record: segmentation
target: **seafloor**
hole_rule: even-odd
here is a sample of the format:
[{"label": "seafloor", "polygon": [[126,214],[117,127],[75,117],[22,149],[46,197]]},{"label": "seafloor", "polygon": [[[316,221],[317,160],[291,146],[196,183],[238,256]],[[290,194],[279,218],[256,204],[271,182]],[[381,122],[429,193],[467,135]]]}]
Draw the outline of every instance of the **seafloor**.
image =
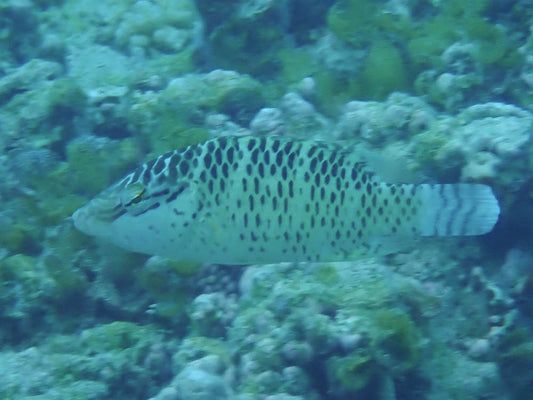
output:
[{"label": "seafloor", "polygon": [[[533,0],[235,0],[114,0],[0,0],[0,399],[305,400],[449,400],[531,399],[533,388],[533,32]],[[286,264],[240,267],[211,265],[193,266],[170,260],[129,253],[75,231],[70,216],[73,211],[144,160],[164,152],[218,135],[276,135],[364,144],[386,156],[401,157],[429,182],[477,182],[491,185],[502,206],[501,218],[493,232],[483,237],[417,242],[409,250],[384,257],[367,257],[351,263]]]}]

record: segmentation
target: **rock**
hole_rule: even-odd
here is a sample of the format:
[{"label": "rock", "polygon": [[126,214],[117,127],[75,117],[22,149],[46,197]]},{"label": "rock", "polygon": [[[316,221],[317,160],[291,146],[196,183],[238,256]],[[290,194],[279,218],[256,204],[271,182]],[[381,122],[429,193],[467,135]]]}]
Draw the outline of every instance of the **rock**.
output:
[{"label": "rock", "polygon": [[227,383],[219,376],[210,373],[203,370],[188,366],[184,370],[179,373],[173,381],[172,385],[177,391],[179,400],[220,400],[229,399],[231,395],[231,389]]}]

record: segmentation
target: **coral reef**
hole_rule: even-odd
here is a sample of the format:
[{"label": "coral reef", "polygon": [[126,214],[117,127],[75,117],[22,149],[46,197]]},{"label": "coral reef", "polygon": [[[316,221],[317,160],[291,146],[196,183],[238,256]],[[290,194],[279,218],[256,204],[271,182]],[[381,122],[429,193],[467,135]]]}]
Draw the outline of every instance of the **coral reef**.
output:
[{"label": "coral reef", "polygon": [[[44,0],[0,0],[0,333],[0,397],[7,399],[295,400],[348,399],[478,400],[489,396],[504,400],[530,399],[533,380],[532,184],[533,180],[533,8],[530,1],[285,0],[202,1],[198,0],[122,0],[111,2]],[[494,232],[480,239],[422,240],[389,256],[368,256],[352,263],[255,265],[247,267],[196,264],[129,253],[87,237],[72,227],[71,213],[139,163],[161,153],[220,135],[276,135],[339,142],[345,147],[381,155],[378,160],[401,158],[400,166],[383,162],[378,173],[399,181],[479,182],[491,185],[502,206],[501,218]]]},{"label": "coral reef", "polygon": [[0,353],[3,371],[0,379],[1,387],[0,392],[3,398],[20,398],[27,397],[58,399],[65,398],[98,399],[116,396],[118,398],[147,398],[153,391],[152,387],[169,378],[168,364],[170,360],[169,350],[176,344],[168,342],[163,345],[161,335],[155,327],[141,326],[127,322],[114,322],[81,331],[80,335],[72,336],[55,335],[46,339],[37,347],[31,347],[19,352],[12,351]]}]

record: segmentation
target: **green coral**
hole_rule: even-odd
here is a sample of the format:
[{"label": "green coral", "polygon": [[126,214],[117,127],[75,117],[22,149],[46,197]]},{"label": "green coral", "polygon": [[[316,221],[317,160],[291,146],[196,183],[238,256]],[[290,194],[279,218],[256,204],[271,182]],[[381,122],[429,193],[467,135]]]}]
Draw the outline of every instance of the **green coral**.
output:
[{"label": "green coral", "polygon": [[66,162],[59,163],[55,168],[45,174],[44,177],[31,178],[31,186],[39,195],[26,200],[26,204],[27,210],[32,210],[34,214],[43,226],[60,223],[65,218],[69,216],[86,202],[87,198],[79,195],[73,194],[73,187],[76,187],[72,180],[72,170]]},{"label": "green coral", "polygon": [[77,191],[83,190],[87,193],[94,194],[100,191],[111,183],[111,178],[108,169],[106,165],[109,159],[107,152],[97,148],[92,143],[79,141],[74,141],[67,144],[66,153],[70,169],[74,176],[72,179],[76,186]]},{"label": "green coral", "polygon": [[297,48],[286,48],[279,51],[277,57],[281,63],[282,67],[281,76],[285,84],[296,83],[306,77],[313,75],[316,69],[312,58],[312,54],[307,49]]},{"label": "green coral", "polygon": [[285,35],[282,26],[281,13],[279,9],[282,5],[273,1],[273,6],[256,12],[251,11],[245,15],[233,16],[229,18],[216,28],[210,36],[213,54],[220,65],[224,68],[233,69],[243,73],[273,77],[280,70],[275,55],[279,48],[284,47]]},{"label": "green coral", "polygon": [[[328,27],[340,38],[344,40],[355,48],[368,48],[368,52],[362,69],[360,73],[347,78],[347,82],[337,78],[340,91],[346,93],[349,98],[384,99],[390,92],[406,90],[410,87],[409,71],[410,66],[406,61],[404,56],[390,38],[393,35],[409,36],[409,29],[413,29],[404,18],[392,18],[382,13],[379,6],[374,2],[366,0],[341,0],[331,7],[327,16]],[[334,93],[339,93],[339,90],[330,90]]]},{"label": "green coral", "polygon": [[317,281],[327,286],[332,286],[336,285],[340,282],[340,278],[337,269],[331,265],[326,264],[317,268],[315,272],[315,276]]},{"label": "green coral", "polygon": [[[378,3],[365,0],[339,0],[330,9],[327,16],[327,25],[333,33],[355,49],[368,49],[368,54],[361,74],[354,72],[352,76],[336,79],[344,83],[336,93],[347,93],[351,97],[382,99],[395,90],[407,91],[412,87],[414,77],[424,70],[440,70],[442,53],[451,45],[458,42],[469,42],[473,44],[473,59],[480,65],[493,65],[508,68],[520,65],[522,58],[518,51],[518,45],[514,43],[501,27],[486,20],[489,2],[485,0],[477,0],[473,2],[448,1],[433,5],[435,13],[428,12],[419,18],[409,18],[384,12]],[[461,89],[475,87],[481,83],[468,77],[466,82],[460,82]]]},{"label": "green coral", "polygon": [[356,392],[365,388],[377,374],[379,369],[377,365],[371,356],[357,353],[348,356],[340,357],[335,356],[328,359],[327,366],[328,374],[333,385],[340,384],[344,390],[347,390],[351,392]]},{"label": "green coral", "polygon": [[36,254],[41,248],[41,244],[43,232],[39,229],[36,229],[29,221],[25,221],[22,217],[18,221],[10,223],[6,226],[3,226],[0,232],[0,241],[3,247],[8,250],[12,254],[20,253],[31,254]]},{"label": "green coral", "polygon": [[425,67],[438,67],[440,54],[448,47],[455,42],[467,39],[473,41],[475,47],[474,56],[475,60],[483,64],[490,64],[499,63],[506,66],[517,65],[520,59],[518,55],[516,45],[512,43],[502,29],[496,25],[488,22],[485,17],[486,7],[490,3],[486,0],[478,0],[466,3],[458,0],[442,2],[441,12],[430,18],[424,20],[417,24],[417,30],[409,41],[408,48],[414,66],[418,68]]},{"label": "green coral", "polygon": [[453,43],[461,39],[460,31],[456,27],[452,19],[444,15],[439,14],[433,18],[420,22],[417,31],[418,34],[409,39],[407,43],[407,47],[412,65],[416,72],[428,68],[438,68],[441,63],[440,57],[444,50]]},{"label": "green coral", "polygon": [[327,24],[330,30],[339,37],[351,44],[357,46],[368,43],[369,37],[375,30],[372,23],[375,15],[378,8],[375,2],[367,0],[341,0],[334,4],[327,13]]},{"label": "green coral", "polygon": [[404,91],[408,89],[409,84],[407,67],[399,50],[390,42],[383,40],[379,40],[374,42],[370,48],[366,58],[359,78],[362,92],[360,97],[382,100],[386,98],[388,94],[394,91]]},{"label": "green coral", "polygon": [[376,330],[372,337],[372,344],[376,361],[382,366],[386,367],[393,373],[402,373],[415,367],[418,363],[420,359],[420,349],[421,335],[413,322],[408,315],[398,310],[379,310],[373,317],[373,323]]},{"label": "green coral", "polygon": [[518,64],[522,57],[519,55],[517,47],[511,42],[503,29],[486,21],[483,17],[473,17],[468,20],[466,28],[468,35],[474,42],[475,46],[474,57],[476,61],[485,64],[493,64],[497,63],[505,67],[511,67]]},{"label": "green coral", "polygon": [[324,114],[333,118],[338,115],[338,110],[348,101],[354,98],[356,94],[361,93],[359,82],[355,77],[350,78],[340,77],[332,71],[325,69],[320,69],[313,76],[316,82],[317,87],[317,91],[320,95],[318,99],[320,109]]},{"label": "green coral", "polygon": [[329,10],[327,16],[327,27],[340,38],[355,47],[363,47],[377,40],[383,40],[387,37],[398,37],[403,39],[411,35],[412,23],[410,18],[404,16],[383,12],[380,1],[358,0],[338,0]]},{"label": "green coral", "polygon": [[333,356],[326,363],[329,378],[333,386],[340,385],[341,391],[358,392],[366,388],[383,374],[400,375],[417,366],[420,359],[420,346],[421,336],[418,330],[407,314],[397,310],[382,309],[372,313],[361,313],[367,317],[360,322],[361,327],[368,331],[369,343],[360,347],[347,356]]},{"label": "green coral", "polygon": [[209,132],[205,128],[198,126],[193,126],[176,115],[166,114],[161,118],[159,127],[148,138],[151,151],[147,158],[152,158],[166,152],[202,142],[209,138]]},{"label": "green coral", "polygon": [[264,105],[265,101],[261,92],[255,87],[248,87],[246,88],[238,88],[227,90],[221,98],[218,107],[219,110],[223,113],[230,116],[233,120],[241,125],[246,126],[248,125],[255,115]]},{"label": "green coral", "polygon": [[52,110],[51,114],[54,119],[64,120],[76,113],[81,112],[86,104],[87,99],[85,94],[73,78],[61,78],[53,81],[48,89],[48,98],[49,106]]}]

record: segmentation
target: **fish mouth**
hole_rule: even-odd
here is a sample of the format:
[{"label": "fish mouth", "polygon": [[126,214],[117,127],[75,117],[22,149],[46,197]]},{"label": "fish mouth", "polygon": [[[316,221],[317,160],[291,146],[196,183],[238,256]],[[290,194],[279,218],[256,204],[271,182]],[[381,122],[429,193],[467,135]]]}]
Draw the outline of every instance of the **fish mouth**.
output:
[{"label": "fish mouth", "polygon": [[94,224],[94,219],[90,217],[90,213],[88,209],[88,205],[82,207],[75,211],[72,215],[73,222],[75,227],[82,232],[90,235],[94,234],[94,229],[89,228]]},{"label": "fish mouth", "polygon": [[75,227],[86,234],[100,236],[104,234],[108,231],[113,221],[125,212],[125,210],[121,210],[121,207],[116,205],[116,202],[111,202],[106,199],[95,198],[89,202],[89,203],[75,211],[72,216],[73,222]]}]

